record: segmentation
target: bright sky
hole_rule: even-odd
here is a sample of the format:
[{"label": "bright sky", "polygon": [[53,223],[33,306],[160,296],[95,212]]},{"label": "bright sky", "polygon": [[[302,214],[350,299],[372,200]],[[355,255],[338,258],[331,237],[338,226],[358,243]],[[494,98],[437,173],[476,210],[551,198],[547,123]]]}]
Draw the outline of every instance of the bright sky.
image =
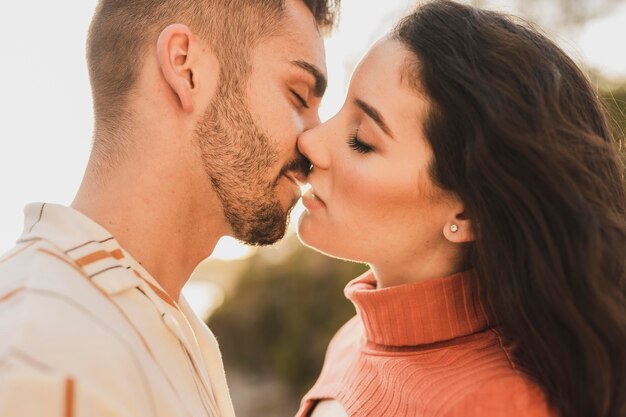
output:
[{"label": "bright sky", "polygon": [[[92,131],[91,99],[85,59],[85,38],[90,19],[96,4],[95,0],[53,2],[46,0],[35,0],[27,2],[0,2],[0,11],[3,21],[0,27],[0,39],[4,39],[0,61],[0,187],[2,194],[0,209],[0,253],[10,248],[21,232],[23,206],[29,202],[43,201],[70,204],[77,189],[88,157]],[[350,73],[354,66],[372,43],[386,32],[395,20],[411,8],[414,2],[407,0],[343,0],[341,29],[327,42],[327,59],[330,78],[329,90],[320,112],[323,121],[341,107]],[[610,17],[591,23],[581,34],[579,43],[569,42],[568,48],[577,60],[585,60],[610,75],[626,77],[626,55],[612,48],[611,40],[626,39],[626,3]],[[215,253],[221,257],[238,257],[246,251],[231,242],[227,242]]]}]

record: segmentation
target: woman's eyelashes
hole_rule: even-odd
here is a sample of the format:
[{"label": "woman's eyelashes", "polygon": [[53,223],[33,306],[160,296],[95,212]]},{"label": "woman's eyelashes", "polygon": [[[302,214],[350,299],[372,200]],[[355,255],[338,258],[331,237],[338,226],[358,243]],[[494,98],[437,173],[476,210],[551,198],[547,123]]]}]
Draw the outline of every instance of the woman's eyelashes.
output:
[{"label": "woman's eyelashes", "polygon": [[374,151],[374,148],[361,140],[358,136],[358,131],[353,133],[348,140],[348,144],[350,148],[362,154],[366,154]]}]

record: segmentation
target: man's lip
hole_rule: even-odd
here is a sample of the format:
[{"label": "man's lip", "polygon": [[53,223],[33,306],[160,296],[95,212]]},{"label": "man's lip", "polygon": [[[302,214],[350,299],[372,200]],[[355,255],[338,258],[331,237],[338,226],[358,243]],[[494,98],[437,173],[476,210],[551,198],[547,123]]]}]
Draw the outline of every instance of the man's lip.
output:
[{"label": "man's lip", "polygon": [[306,184],[306,177],[300,173],[295,172],[291,171],[293,172],[288,172],[284,174],[282,174],[297,185],[301,187]]}]

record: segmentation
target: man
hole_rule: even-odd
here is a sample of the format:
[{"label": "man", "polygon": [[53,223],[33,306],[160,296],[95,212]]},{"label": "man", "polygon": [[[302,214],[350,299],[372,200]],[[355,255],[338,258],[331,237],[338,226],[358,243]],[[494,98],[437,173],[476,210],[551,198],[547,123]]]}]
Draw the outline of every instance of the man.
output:
[{"label": "man", "polygon": [[143,0],[127,1],[100,0],[88,38],[88,58],[95,110],[94,146],[83,181],[71,208],[50,204],[33,204],[26,208],[25,230],[16,247],[0,259],[0,416],[234,416],[215,337],[192,312],[180,292],[196,265],[211,254],[220,236],[231,235],[250,244],[267,245],[283,237],[290,209],[299,197],[298,182],[306,176],[308,163],[296,150],[297,135],[319,123],[317,108],[326,86],[324,50],[320,32],[332,26],[339,0]]}]

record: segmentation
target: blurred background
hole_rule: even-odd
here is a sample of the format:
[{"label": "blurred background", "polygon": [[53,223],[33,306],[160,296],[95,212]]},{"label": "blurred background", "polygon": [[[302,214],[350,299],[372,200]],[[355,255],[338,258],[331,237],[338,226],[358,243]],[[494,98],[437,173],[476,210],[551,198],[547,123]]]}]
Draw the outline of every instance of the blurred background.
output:
[{"label": "blurred background", "polygon": [[[299,400],[318,376],[326,346],[331,336],[355,311],[343,295],[343,288],[347,282],[365,270],[366,266],[329,259],[301,246],[292,229],[284,240],[271,248],[253,249],[227,238],[221,241],[213,256],[199,266],[184,291],[198,313],[206,319],[220,341],[238,417],[267,416],[273,417],[294,416]],[[22,230],[22,208],[27,202],[42,201],[70,204],[79,184],[89,153],[92,128],[92,112],[84,49],[86,33],[97,0],[53,2],[36,0],[28,2],[4,2],[0,4],[2,51],[0,55],[0,218],[0,253],[9,249]],[[475,0],[470,3],[519,15],[539,25],[587,71],[610,110],[616,132],[622,135],[626,128],[626,54],[622,46],[626,35],[626,0]],[[321,120],[326,120],[341,107],[352,70],[371,44],[386,33],[398,19],[417,4],[412,0],[343,0],[340,25],[335,34],[326,41],[329,88],[320,110]],[[299,204],[292,215],[292,226],[303,209]]]}]

